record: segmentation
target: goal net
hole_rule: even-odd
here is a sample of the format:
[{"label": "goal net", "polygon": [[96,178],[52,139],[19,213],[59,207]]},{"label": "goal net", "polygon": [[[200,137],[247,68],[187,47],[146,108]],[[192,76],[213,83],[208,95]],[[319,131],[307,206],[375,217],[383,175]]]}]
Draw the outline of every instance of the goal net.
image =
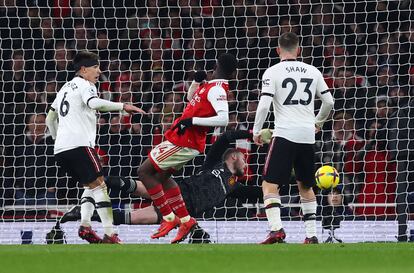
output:
[{"label": "goal net", "polygon": [[[218,55],[227,52],[234,54],[240,62],[236,79],[230,82],[230,124],[226,127],[209,132],[207,151],[216,138],[225,130],[252,130],[260,94],[261,76],[266,68],[279,62],[276,50],[278,38],[281,33],[292,31],[300,36],[302,49],[300,59],[315,66],[323,73],[335,99],[334,111],[316,138],[316,168],[324,164],[332,165],[340,172],[341,185],[333,191],[318,191],[318,233],[324,241],[335,231],[337,237],[347,242],[362,241],[405,241],[410,239],[410,213],[414,213],[413,152],[413,104],[410,98],[414,89],[414,6],[411,0],[392,1],[256,0],[220,1],[212,0],[101,1],[97,0],[25,1],[0,1],[0,108],[1,177],[0,182],[0,243],[44,243],[46,234],[69,208],[77,204],[82,190],[56,166],[53,155],[53,142],[45,125],[45,114],[62,85],[75,75],[70,60],[79,50],[89,50],[99,54],[102,73],[98,87],[100,97],[112,101],[133,103],[150,113],[145,117],[131,116],[124,113],[98,114],[97,152],[107,176],[137,178],[137,171],[152,147],[162,141],[164,132],[182,112],[186,102],[185,95],[196,71],[205,70],[210,77]],[[265,237],[267,226],[260,190],[262,171],[268,147],[258,148],[248,139],[236,141],[235,146],[245,153],[249,165],[244,176],[236,182],[250,187],[235,198],[231,197],[196,216],[215,242],[256,243]],[[303,241],[304,232],[297,186],[292,172],[292,184],[282,188],[282,216],[290,242]],[[126,213],[152,205],[147,199],[112,190],[111,195],[114,210]],[[150,243],[149,235],[157,226],[135,225],[119,225],[120,236],[125,242]],[[202,154],[173,176],[178,182],[196,173],[205,158]],[[78,222],[63,223],[67,243],[81,243],[76,233]],[[266,126],[271,128],[274,117],[270,115]],[[321,105],[317,99],[316,110]]]}]

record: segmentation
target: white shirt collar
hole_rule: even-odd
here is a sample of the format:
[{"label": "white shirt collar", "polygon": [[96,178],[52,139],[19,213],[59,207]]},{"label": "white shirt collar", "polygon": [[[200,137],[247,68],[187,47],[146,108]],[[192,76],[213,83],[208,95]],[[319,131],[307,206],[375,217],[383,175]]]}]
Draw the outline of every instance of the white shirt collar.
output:
[{"label": "white shirt collar", "polygon": [[224,82],[228,83],[228,80],[224,79],[213,79],[215,80],[210,80],[209,83],[220,82]]}]

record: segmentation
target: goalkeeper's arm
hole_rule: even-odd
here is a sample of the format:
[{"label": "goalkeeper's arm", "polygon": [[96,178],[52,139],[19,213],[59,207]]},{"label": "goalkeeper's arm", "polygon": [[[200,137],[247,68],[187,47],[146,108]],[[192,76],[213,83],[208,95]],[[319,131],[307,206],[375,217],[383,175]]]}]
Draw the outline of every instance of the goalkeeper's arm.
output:
[{"label": "goalkeeper's arm", "polygon": [[[227,131],[222,134],[214,143],[211,147],[202,166],[203,170],[213,168],[216,164],[222,160],[222,156],[227,149],[234,146],[232,143],[239,139],[247,139],[252,140],[253,136],[252,131],[243,130],[238,130],[234,131]],[[272,133],[271,129],[262,129],[259,133],[265,143],[269,143]]]},{"label": "goalkeeper's arm", "polygon": [[213,168],[215,164],[216,164],[222,160],[222,156],[226,150],[228,148],[232,147],[231,143],[238,139],[252,139],[252,133],[248,131],[242,130],[236,131],[227,131],[220,136],[214,143],[211,147],[207,155],[202,168],[203,170]]},{"label": "goalkeeper's arm", "polygon": [[58,120],[58,115],[55,111],[55,109],[51,108],[48,113],[46,119],[46,124],[53,139],[56,139],[58,125],[57,118]]}]

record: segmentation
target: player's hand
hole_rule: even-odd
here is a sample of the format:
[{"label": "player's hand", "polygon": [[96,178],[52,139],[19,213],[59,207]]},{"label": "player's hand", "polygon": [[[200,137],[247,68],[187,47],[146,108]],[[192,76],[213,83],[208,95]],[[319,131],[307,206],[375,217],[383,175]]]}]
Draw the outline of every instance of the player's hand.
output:
[{"label": "player's hand", "polygon": [[146,112],[140,108],[137,107],[133,105],[128,104],[124,104],[123,110],[128,113],[137,113],[146,114]]},{"label": "player's hand", "polygon": [[194,77],[194,81],[198,83],[201,83],[206,79],[207,75],[205,71],[197,71],[196,73],[195,71]]},{"label": "player's hand", "polygon": [[317,125],[315,125],[315,134],[319,133],[321,130],[321,128]]},{"label": "player's hand", "polygon": [[179,135],[183,135],[185,132],[185,130],[193,125],[192,118],[187,118],[189,119],[184,119],[179,121],[172,129],[173,130],[178,129],[177,134]]},{"label": "player's hand", "polygon": [[258,135],[254,135],[253,138],[254,143],[258,146],[263,146],[263,141],[260,134]]},{"label": "player's hand", "polygon": [[259,134],[263,143],[265,144],[269,144],[272,138],[272,135],[273,133],[271,129],[261,129],[259,132]]}]

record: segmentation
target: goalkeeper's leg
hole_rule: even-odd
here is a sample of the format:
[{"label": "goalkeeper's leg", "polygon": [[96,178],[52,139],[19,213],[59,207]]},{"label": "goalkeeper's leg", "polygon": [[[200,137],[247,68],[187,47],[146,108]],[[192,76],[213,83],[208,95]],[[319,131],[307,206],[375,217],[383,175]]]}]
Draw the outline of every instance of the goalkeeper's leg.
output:
[{"label": "goalkeeper's leg", "polygon": [[132,194],[136,191],[137,187],[137,182],[131,178],[115,176],[107,176],[105,178],[104,177],[105,183],[108,188],[109,189],[120,190],[120,191],[128,194]]},{"label": "goalkeeper's leg", "polygon": [[114,220],[114,224],[117,225],[123,224],[130,225],[142,225],[159,224],[162,220],[162,216],[157,209],[153,206],[149,206],[144,208],[132,210],[133,211],[119,210],[114,210],[113,212]]}]

